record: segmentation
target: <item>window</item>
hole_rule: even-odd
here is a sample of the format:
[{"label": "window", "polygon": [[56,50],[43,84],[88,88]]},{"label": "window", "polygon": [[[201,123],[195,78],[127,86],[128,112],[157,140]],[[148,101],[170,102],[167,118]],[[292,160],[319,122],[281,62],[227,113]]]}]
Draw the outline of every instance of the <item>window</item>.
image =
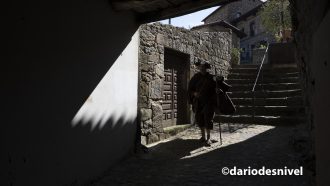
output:
[{"label": "window", "polygon": [[255,22],[254,21],[250,23],[250,36],[254,36],[256,34],[255,31]]}]

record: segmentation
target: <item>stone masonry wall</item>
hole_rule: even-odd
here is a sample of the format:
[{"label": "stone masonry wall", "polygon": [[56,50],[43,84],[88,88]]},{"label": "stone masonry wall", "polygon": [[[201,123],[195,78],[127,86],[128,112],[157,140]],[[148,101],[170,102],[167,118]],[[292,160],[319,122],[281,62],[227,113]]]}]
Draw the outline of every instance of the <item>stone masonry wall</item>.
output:
[{"label": "stone masonry wall", "polygon": [[230,68],[229,60],[230,62],[231,38],[232,38],[231,33],[209,32],[203,33],[195,31],[191,31],[183,28],[179,28],[169,25],[165,25],[158,23],[153,24],[148,24],[140,26],[139,70],[139,105],[141,120],[141,144],[147,144],[161,140],[168,137],[163,130],[162,121],[163,117],[162,104],[162,87],[164,75],[164,47],[170,48],[189,55],[190,57],[190,69],[186,69],[190,72],[190,78],[196,71],[196,70],[193,64],[199,58],[209,61],[212,65],[211,73],[215,71],[214,68],[217,68],[217,73],[226,77]]},{"label": "stone masonry wall", "polygon": [[195,31],[204,32],[229,32],[232,36],[232,47],[239,48],[240,48],[240,39],[230,28],[226,28],[222,26],[218,25],[211,25],[202,27],[197,27],[193,30]]},{"label": "stone masonry wall", "polygon": [[316,176],[315,184],[322,186],[329,185],[330,181],[330,165],[329,134],[330,128],[329,121],[330,109],[328,109],[330,104],[328,97],[330,94],[329,86],[330,82],[329,73],[330,75],[330,69],[328,65],[329,57],[329,36],[330,14],[330,4],[328,0],[318,0],[314,1],[306,0],[290,0],[294,34],[294,40],[297,50],[296,57],[302,76],[301,81],[303,86],[306,109],[306,113],[308,117],[307,124],[302,126],[306,132],[305,136],[306,146],[306,154],[303,165],[305,169],[312,171],[314,176]]},{"label": "stone masonry wall", "polygon": [[240,0],[228,4],[219,9],[210,16],[205,19],[205,24],[223,20],[230,22],[236,18],[238,12],[242,13],[240,14],[242,15],[246,13],[262,3],[260,0]]}]

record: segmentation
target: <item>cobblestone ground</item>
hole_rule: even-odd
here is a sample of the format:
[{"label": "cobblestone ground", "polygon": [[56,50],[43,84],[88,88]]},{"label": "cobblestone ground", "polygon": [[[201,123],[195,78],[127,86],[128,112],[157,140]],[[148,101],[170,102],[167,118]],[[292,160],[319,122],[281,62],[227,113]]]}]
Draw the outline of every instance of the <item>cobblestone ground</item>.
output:
[{"label": "cobblestone ground", "polygon": [[249,125],[250,126],[237,130],[231,133],[227,132],[222,132],[223,144],[219,144],[219,128],[215,127],[212,133],[212,138],[215,142],[208,148],[198,141],[200,137],[198,128],[193,127],[165,141],[150,145],[148,153],[141,153],[120,163],[108,171],[102,176],[89,185],[98,186],[134,185],[149,186],[147,185],[158,186],[185,185],[193,186],[208,185],[206,186],[225,185],[249,186],[264,185],[279,186],[309,185],[308,176],[230,176],[222,175],[221,171],[223,167],[229,167],[246,168],[249,166],[252,168],[260,168],[264,166],[271,169],[288,167],[289,168],[298,168],[297,159],[298,155],[293,152],[290,142],[293,132],[293,128],[287,127],[278,127]]}]

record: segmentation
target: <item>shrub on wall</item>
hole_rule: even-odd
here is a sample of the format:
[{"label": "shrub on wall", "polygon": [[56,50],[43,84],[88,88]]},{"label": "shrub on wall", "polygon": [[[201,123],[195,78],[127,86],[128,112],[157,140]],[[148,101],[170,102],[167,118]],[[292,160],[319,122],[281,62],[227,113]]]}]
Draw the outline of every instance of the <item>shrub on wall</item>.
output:
[{"label": "shrub on wall", "polygon": [[238,65],[240,61],[240,57],[241,49],[233,47],[231,51],[231,64],[234,65]]}]

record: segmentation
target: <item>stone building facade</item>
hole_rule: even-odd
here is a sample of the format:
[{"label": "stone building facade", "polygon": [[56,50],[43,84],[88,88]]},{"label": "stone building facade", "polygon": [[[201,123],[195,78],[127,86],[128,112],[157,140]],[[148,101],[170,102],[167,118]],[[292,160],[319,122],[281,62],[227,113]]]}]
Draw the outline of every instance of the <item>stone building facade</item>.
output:
[{"label": "stone building facade", "polygon": [[202,33],[159,23],[147,24],[140,27],[139,67],[139,102],[141,134],[141,140],[142,144],[147,144],[169,137],[164,132],[164,128],[176,125],[187,124],[191,123],[191,112],[187,97],[187,86],[190,79],[196,71],[194,63],[198,58],[209,61],[212,66],[211,73],[221,75],[226,77],[230,68],[230,54],[232,38],[231,33],[225,32]]},{"label": "stone building facade", "polygon": [[254,52],[258,52],[258,48],[262,45],[266,46],[268,42],[269,43],[273,43],[276,42],[275,38],[270,33],[266,32],[265,28],[263,27],[260,15],[258,13],[261,8],[261,6],[259,5],[245,14],[238,18],[233,21],[232,23],[238,27],[239,29],[247,34],[247,37],[242,38],[240,43],[242,51],[241,55],[241,59],[242,63],[249,63],[257,61],[255,60],[257,59],[253,59]]},{"label": "stone building facade", "polygon": [[208,16],[203,20],[205,24],[210,24],[210,23],[223,20],[228,22],[246,34],[246,37],[242,37],[240,41],[240,48],[242,49],[241,56],[241,63],[252,63],[253,59],[253,51],[258,48],[262,45],[266,45],[267,43],[271,43],[275,42],[275,38],[271,34],[267,33],[262,25],[261,19],[258,13],[261,9],[263,2],[259,0],[240,0],[235,2],[227,4],[227,5],[220,7]]},{"label": "stone building facade", "polygon": [[228,22],[232,22],[233,21],[239,17],[245,14],[257,6],[262,4],[263,2],[259,0],[240,0],[233,2],[220,7],[213,12],[205,18],[204,18],[203,22],[206,24],[223,20]]}]

